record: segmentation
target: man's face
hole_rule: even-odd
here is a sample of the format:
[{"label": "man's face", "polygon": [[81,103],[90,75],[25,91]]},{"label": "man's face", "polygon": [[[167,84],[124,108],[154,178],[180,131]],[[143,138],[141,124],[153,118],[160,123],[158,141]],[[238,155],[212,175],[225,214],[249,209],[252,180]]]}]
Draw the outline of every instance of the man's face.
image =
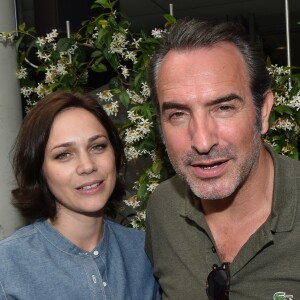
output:
[{"label": "man's face", "polygon": [[202,199],[222,199],[230,196],[244,183],[255,166],[258,159],[261,145],[261,133],[265,133],[268,127],[267,120],[263,120],[262,129],[256,127],[256,113],[250,89],[249,78],[245,64],[242,56],[236,47],[229,43],[221,42],[211,47],[194,50],[170,51],[163,60],[157,77],[157,90],[161,115],[162,132],[170,159],[176,172],[186,180],[195,195]]}]

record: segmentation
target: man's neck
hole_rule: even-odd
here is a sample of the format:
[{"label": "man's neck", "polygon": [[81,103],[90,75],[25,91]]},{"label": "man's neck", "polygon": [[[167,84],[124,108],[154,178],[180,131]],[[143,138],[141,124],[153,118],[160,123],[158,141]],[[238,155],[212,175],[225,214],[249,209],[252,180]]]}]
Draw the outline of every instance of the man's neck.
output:
[{"label": "man's neck", "polygon": [[214,238],[219,254],[223,261],[232,261],[239,251],[249,238],[266,220],[270,214],[272,205],[273,186],[274,178],[274,166],[270,153],[263,147],[262,147],[257,165],[248,178],[246,183],[231,197],[227,199],[215,200],[202,200],[201,203],[205,218]]}]

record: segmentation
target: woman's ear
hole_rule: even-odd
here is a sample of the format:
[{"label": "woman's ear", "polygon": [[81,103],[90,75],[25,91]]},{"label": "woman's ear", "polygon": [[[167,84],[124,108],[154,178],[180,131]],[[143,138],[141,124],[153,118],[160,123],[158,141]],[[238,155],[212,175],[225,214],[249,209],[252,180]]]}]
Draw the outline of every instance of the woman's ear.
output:
[{"label": "woman's ear", "polygon": [[262,135],[266,133],[268,131],[269,127],[269,119],[271,111],[273,106],[274,100],[274,96],[272,91],[270,90],[268,90],[265,95],[264,100],[264,102],[261,111],[261,121],[262,126],[261,129],[261,133]]}]

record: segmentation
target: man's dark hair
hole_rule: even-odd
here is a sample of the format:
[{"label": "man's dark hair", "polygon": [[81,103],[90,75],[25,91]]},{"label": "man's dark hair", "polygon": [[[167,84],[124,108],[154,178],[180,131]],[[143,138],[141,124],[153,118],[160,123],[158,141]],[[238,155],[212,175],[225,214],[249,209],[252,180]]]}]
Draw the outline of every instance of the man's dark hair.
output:
[{"label": "man's dark hair", "polygon": [[231,43],[238,48],[242,55],[246,64],[250,81],[250,87],[256,109],[257,121],[257,125],[260,129],[261,115],[261,110],[265,97],[266,93],[270,87],[270,77],[266,65],[261,47],[251,41],[245,29],[241,24],[233,22],[203,21],[195,19],[184,19],[178,21],[170,27],[163,37],[159,47],[152,57],[149,66],[149,71],[150,87],[153,101],[159,115],[160,111],[157,92],[157,78],[160,66],[165,56],[170,50],[181,51],[192,50],[211,47],[220,42],[227,42]]}]

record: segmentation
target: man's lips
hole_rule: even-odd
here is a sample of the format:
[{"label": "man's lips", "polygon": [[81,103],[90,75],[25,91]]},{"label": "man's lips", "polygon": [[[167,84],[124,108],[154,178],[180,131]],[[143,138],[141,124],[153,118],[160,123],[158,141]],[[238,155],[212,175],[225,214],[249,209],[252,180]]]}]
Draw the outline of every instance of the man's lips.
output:
[{"label": "man's lips", "polygon": [[203,179],[207,179],[221,176],[224,172],[226,167],[227,166],[229,161],[228,159],[224,159],[224,160],[211,161],[201,162],[192,162],[190,165],[192,168],[196,176],[201,178]]}]

